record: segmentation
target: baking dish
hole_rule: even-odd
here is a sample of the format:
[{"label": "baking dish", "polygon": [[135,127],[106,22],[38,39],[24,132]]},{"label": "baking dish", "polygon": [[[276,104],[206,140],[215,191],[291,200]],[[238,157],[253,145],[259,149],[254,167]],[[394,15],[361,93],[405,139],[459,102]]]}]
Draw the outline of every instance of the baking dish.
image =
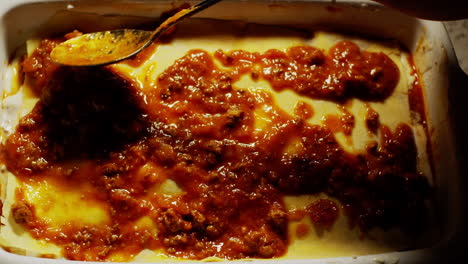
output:
[{"label": "baking dish", "polygon": [[[242,21],[265,24],[299,25],[303,27],[328,27],[379,36],[398,40],[411,50],[415,58],[415,63],[423,78],[430,135],[435,163],[435,181],[437,188],[437,196],[444,234],[438,245],[431,249],[391,253],[369,256],[332,259],[328,261],[349,262],[411,262],[417,261],[426,262],[438,254],[437,250],[452,240],[459,231],[458,227],[461,219],[459,213],[461,208],[457,188],[458,176],[451,117],[449,113],[448,92],[454,89],[451,85],[453,78],[463,78],[456,67],[455,59],[443,27],[440,23],[417,20],[403,15],[369,2],[347,1],[332,3],[328,1],[316,1],[312,2],[252,1],[246,2],[227,1],[201,14],[202,17]],[[142,19],[132,18],[123,19],[115,18],[115,14],[138,16],[147,16],[149,20],[171,6],[169,1],[113,1],[111,6],[107,0],[95,4],[89,1],[12,1],[3,5],[0,10],[3,15],[3,27],[0,32],[4,39],[1,57],[4,64],[17,47],[33,35],[71,30],[79,19],[83,19],[93,28],[97,27],[93,24],[99,21],[102,27],[116,27],[141,23]],[[65,10],[88,13],[80,17],[67,17],[66,23],[47,23],[48,19],[56,14],[56,19],[63,19]],[[6,263],[25,262],[25,257],[10,254],[2,251],[0,260]],[[27,261],[45,263],[51,262],[58,263],[67,261],[27,258]],[[324,260],[298,260],[293,262],[320,262]],[[4,80],[8,84],[8,76],[4,76]],[[5,83],[1,89],[9,89]],[[94,15],[96,13],[103,17]]]}]

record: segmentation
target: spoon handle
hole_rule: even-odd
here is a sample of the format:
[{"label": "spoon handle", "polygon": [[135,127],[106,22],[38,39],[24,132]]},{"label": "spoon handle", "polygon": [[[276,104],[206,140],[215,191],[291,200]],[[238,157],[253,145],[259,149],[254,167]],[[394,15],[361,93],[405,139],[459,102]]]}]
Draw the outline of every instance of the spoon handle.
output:
[{"label": "spoon handle", "polygon": [[186,17],[191,16],[221,1],[222,0],[205,0],[189,8],[183,9],[181,10],[171,17],[163,22],[157,29],[153,31],[151,38],[151,40],[148,44],[148,45],[156,39],[163,33],[168,29],[185,18]]}]

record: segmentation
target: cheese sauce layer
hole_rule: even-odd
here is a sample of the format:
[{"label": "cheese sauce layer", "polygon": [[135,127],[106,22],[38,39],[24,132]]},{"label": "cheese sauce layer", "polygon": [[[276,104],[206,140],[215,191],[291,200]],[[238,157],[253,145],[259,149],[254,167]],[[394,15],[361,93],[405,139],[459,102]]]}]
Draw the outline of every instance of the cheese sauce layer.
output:
[{"label": "cheese sauce layer", "polygon": [[[9,214],[14,224],[23,227],[33,238],[58,246],[65,258],[78,260],[127,261],[157,252],[169,258],[202,259],[213,257],[229,259],[286,257],[295,255],[310,257],[374,253],[405,248],[424,231],[429,213],[427,205],[431,190],[418,147],[409,107],[407,74],[399,62],[377,49],[361,49],[360,41],[336,40],[324,48],[311,46],[302,35],[284,37],[290,41],[268,49],[215,49],[189,43],[191,39],[177,39],[184,26],[170,43],[157,43],[134,59],[106,67],[92,68],[61,67],[52,63],[49,56],[52,47],[64,39],[45,39],[22,63],[22,70],[30,87],[39,98],[32,110],[20,120],[14,132],[6,140],[3,146],[4,163],[18,183]],[[401,97],[403,115],[389,118],[381,111],[393,97]],[[385,242],[391,231],[405,239],[400,243]],[[281,99],[301,98],[288,110]],[[181,42],[178,53],[163,53]],[[326,251],[308,252],[301,244]],[[230,43],[242,41],[243,37],[233,36]],[[384,230],[383,239],[374,230]],[[354,249],[349,246],[350,241],[357,243]],[[161,61],[158,56],[173,56]]]}]

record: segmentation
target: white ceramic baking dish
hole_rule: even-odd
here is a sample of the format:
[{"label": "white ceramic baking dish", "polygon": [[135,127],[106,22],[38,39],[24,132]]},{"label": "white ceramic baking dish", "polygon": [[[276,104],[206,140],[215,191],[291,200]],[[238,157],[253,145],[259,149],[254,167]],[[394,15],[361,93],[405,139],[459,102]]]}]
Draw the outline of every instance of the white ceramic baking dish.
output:
[{"label": "white ceramic baking dish", "polygon": [[[317,1],[224,1],[197,16],[202,17],[242,21],[266,24],[299,25],[306,27],[331,28],[368,34],[398,40],[412,52],[417,67],[422,76],[429,131],[434,160],[437,212],[442,231],[442,237],[431,248],[366,256],[325,259],[276,261],[278,260],[252,261],[264,263],[423,263],[457,260],[464,255],[464,236],[468,233],[464,231],[463,203],[461,193],[463,185],[462,172],[467,171],[460,165],[467,162],[463,151],[467,146],[465,139],[463,98],[467,98],[467,77],[459,68],[447,34],[442,23],[416,19],[386,8],[369,1],[319,0]],[[64,32],[74,29],[78,23],[100,29],[111,27],[130,26],[135,23],[141,23],[141,19],[132,18],[120,19],[118,15],[145,16],[147,21],[159,16],[162,11],[170,9],[172,1],[138,0],[99,1],[31,0],[2,0],[0,4],[0,70],[2,75],[0,91],[8,89],[9,79],[4,70],[16,48],[33,36],[51,32]],[[16,255],[0,249],[0,263],[73,263],[66,260],[54,260]],[[47,23],[51,17],[56,17],[64,23]],[[70,16],[71,12],[84,12],[85,16]]]}]

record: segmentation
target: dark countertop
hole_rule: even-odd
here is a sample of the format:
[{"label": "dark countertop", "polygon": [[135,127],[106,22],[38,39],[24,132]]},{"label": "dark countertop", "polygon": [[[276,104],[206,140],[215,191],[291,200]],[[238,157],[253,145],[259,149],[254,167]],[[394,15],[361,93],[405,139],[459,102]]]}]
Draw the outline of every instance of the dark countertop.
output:
[{"label": "dark countertop", "polygon": [[457,58],[462,69],[468,74],[468,19],[463,20],[458,20],[454,21],[444,22],[453,44]]}]

